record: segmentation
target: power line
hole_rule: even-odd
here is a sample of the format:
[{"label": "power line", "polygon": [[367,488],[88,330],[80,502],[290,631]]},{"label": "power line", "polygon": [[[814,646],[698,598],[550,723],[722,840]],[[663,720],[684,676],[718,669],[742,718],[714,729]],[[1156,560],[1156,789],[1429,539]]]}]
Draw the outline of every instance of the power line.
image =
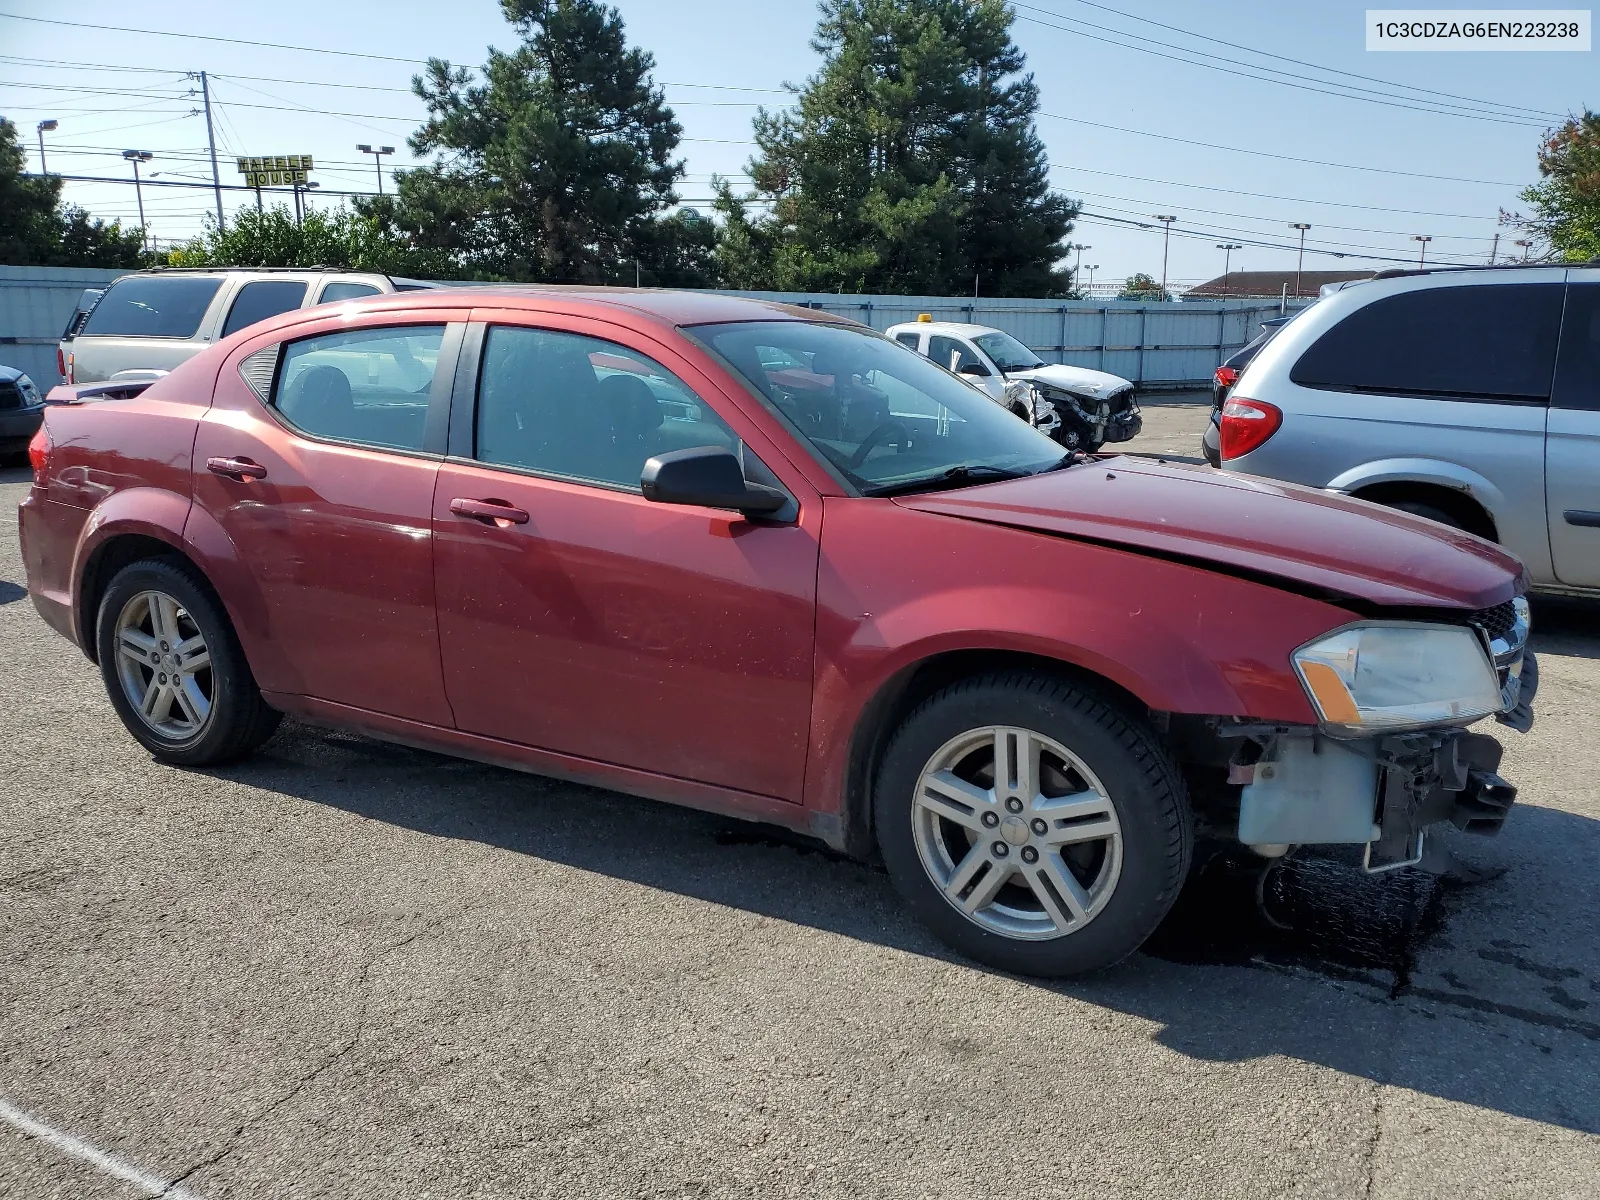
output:
[{"label": "power line", "polygon": [[335,50],[263,41],[193,33],[157,30],[61,20],[0,12],[0,18],[66,27],[230,44],[259,48],[267,48],[417,65],[426,65],[427,60],[384,55],[346,50]]}]

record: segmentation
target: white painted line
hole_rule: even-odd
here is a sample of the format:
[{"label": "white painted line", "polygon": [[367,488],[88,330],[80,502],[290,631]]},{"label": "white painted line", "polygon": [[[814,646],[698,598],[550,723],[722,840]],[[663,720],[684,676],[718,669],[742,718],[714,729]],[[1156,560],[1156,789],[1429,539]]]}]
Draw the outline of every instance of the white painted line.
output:
[{"label": "white painted line", "polygon": [[86,1141],[47,1124],[16,1108],[0,1097],[0,1118],[28,1135],[47,1143],[66,1154],[88,1163],[107,1174],[141,1187],[155,1200],[200,1200],[196,1195],[172,1182],[151,1174],[116,1156],[100,1150]]}]

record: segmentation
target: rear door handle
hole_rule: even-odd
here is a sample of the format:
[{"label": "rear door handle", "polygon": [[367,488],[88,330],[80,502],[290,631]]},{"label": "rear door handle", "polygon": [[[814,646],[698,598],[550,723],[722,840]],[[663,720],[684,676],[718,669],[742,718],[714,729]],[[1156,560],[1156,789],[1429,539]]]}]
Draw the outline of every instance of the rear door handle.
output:
[{"label": "rear door handle", "polygon": [[457,516],[493,523],[526,524],[530,518],[527,511],[497,500],[480,500],[464,498],[453,498],[450,503],[450,511]]},{"label": "rear door handle", "polygon": [[206,468],[211,473],[239,481],[264,479],[268,473],[266,467],[246,457],[212,457],[207,459]]}]

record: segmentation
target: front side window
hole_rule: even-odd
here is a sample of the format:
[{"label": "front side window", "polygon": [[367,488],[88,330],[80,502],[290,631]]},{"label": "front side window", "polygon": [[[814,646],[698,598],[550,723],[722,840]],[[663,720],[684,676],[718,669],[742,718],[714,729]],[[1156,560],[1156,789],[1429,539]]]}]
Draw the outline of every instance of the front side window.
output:
[{"label": "front side window", "polygon": [[258,321],[299,308],[304,299],[307,285],[305,281],[285,280],[259,280],[244,284],[234,301],[222,331],[223,338]]},{"label": "front side window", "polygon": [[[977,390],[900,345],[877,334],[849,326],[792,321],[770,321],[699,326],[686,331],[722,357],[768,405],[786,419],[817,457],[844,479],[867,494],[912,491],[1035,473],[1062,464],[1062,448]],[[769,364],[780,362],[801,364],[774,370]]]},{"label": "front side window", "polygon": [[978,347],[993,361],[1000,371],[1007,372],[1028,370],[1045,365],[1035,353],[1015,338],[1003,332],[993,332],[976,336],[974,340]]},{"label": "front side window", "polygon": [[1290,380],[1303,386],[1363,392],[1543,403],[1550,395],[1564,288],[1558,284],[1486,284],[1418,290],[1379,299],[1349,314],[1304,352],[1291,370]]},{"label": "front side window", "polygon": [[430,394],[445,329],[443,325],[385,327],[328,334],[291,343],[285,349],[272,404],[289,424],[310,435],[385,448],[420,450],[423,445]]},{"label": "front side window", "polygon": [[[667,451],[706,446],[724,447],[744,458],[744,448],[731,429],[678,378],[651,358],[613,342],[572,333],[512,326],[491,327],[483,354],[477,409],[475,457],[482,462],[637,491],[646,460]],[[781,371],[792,365],[774,359],[773,369]]]},{"label": "front side window", "polygon": [[113,283],[92,310],[82,331],[83,336],[148,337],[187,339],[195,335],[223,280],[217,276],[142,275],[125,277]]}]

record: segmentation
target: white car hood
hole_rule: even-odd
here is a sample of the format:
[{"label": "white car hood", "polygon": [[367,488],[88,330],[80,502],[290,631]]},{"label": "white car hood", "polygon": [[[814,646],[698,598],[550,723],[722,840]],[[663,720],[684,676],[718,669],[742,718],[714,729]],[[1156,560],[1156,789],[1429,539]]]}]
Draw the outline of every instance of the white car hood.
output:
[{"label": "white car hood", "polygon": [[1102,398],[1122,389],[1133,386],[1130,381],[1105,372],[1064,364],[1049,364],[1028,370],[1007,373],[1007,378],[1023,379],[1098,398]]}]

